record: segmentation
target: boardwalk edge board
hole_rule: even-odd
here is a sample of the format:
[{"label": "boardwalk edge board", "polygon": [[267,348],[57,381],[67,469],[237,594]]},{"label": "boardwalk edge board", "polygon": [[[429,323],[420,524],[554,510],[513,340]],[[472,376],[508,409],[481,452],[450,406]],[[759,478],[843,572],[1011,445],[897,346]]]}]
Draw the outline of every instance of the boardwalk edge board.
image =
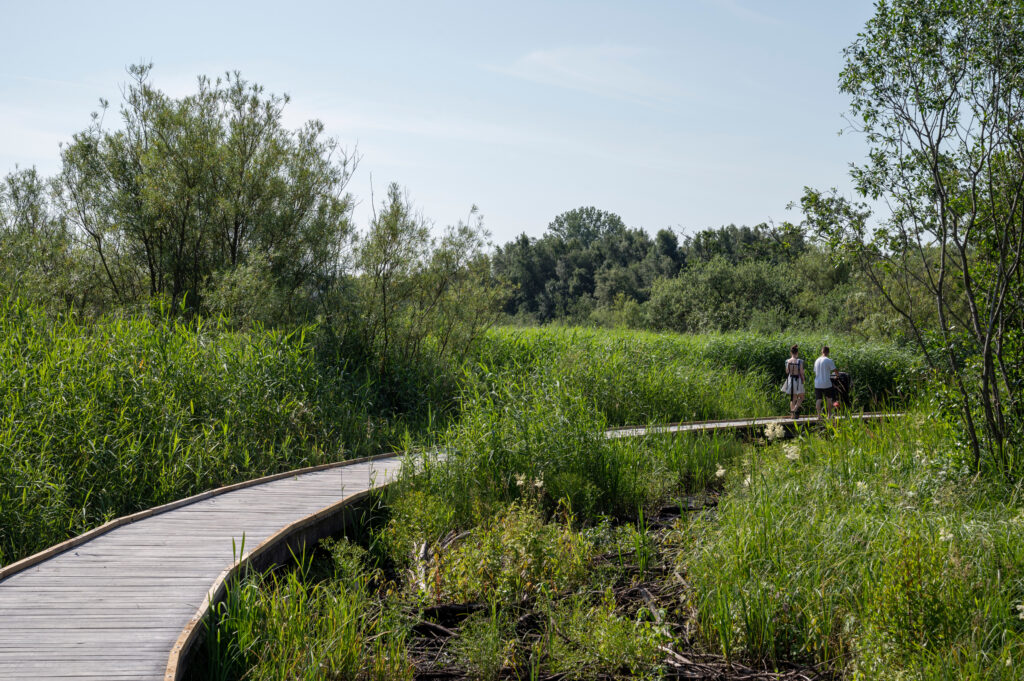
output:
[{"label": "boardwalk edge board", "polygon": [[[665,424],[633,425],[621,426],[605,429],[605,435],[611,439],[636,436],[674,434],[680,432],[700,432],[708,430],[741,429],[750,429],[777,423],[787,426],[827,424],[828,420],[815,415],[809,415],[796,418],[782,416],[774,417],[757,417],[669,423]],[[833,420],[838,421],[847,419],[856,421],[879,420],[906,416],[903,412],[863,412],[837,415]]]},{"label": "boardwalk edge board", "polygon": [[[201,624],[213,605],[221,601],[226,595],[227,584],[233,579],[249,564],[257,561],[265,554],[301,531],[314,526],[325,517],[332,515],[365,499],[372,493],[382,488],[382,486],[359,492],[296,521],[284,527],[266,539],[251,552],[221,572],[209,590],[205,599],[179,636],[170,653],[164,677],[165,681],[180,681],[187,666],[188,654],[202,631]],[[397,458],[398,455],[391,454],[375,458]]]}]

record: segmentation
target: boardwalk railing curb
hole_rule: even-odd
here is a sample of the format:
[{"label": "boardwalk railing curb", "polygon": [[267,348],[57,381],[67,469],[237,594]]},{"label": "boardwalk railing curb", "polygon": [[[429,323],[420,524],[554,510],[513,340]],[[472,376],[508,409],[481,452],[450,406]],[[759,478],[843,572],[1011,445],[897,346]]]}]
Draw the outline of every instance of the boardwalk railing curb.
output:
[{"label": "boardwalk railing curb", "polygon": [[778,423],[786,427],[823,425],[832,422],[848,419],[854,421],[867,421],[901,417],[906,414],[900,412],[860,412],[837,415],[831,420],[812,415],[794,418],[785,416],[767,417],[756,417],[641,425],[613,427],[605,430],[605,435],[610,438],[635,437],[650,435],[659,435],[732,429],[738,430],[751,429]]},{"label": "boardwalk railing curb", "polygon": [[[316,525],[319,521],[361,501],[380,488],[362,491],[309,515],[286,526],[266,539],[251,552],[240,558],[222,572],[211,586],[205,599],[179,636],[169,655],[164,677],[165,681],[180,681],[187,666],[188,655],[202,630],[201,623],[213,606],[225,597],[228,582],[249,564],[259,561],[265,553],[278,548],[288,539],[305,529]],[[373,458],[396,458],[396,453]]]}]

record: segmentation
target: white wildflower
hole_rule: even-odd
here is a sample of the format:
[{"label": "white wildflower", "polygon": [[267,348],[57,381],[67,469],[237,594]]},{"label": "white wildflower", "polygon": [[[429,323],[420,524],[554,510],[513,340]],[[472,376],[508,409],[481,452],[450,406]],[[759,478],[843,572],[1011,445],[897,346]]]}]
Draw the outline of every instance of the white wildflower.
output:
[{"label": "white wildflower", "polygon": [[747,475],[744,480],[744,486],[749,486],[751,482],[751,478],[750,475]]},{"label": "white wildflower", "polygon": [[913,490],[909,490],[906,492],[906,496],[910,498],[914,498],[916,496],[916,492]]},{"label": "white wildflower", "polygon": [[1024,603],[1020,603],[1015,606],[1016,611],[1017,610],[1019,619],[1024,620]]},{"label": "white wildflower", "polygon": [[515,482],[518,487],[523,487],[525,483],[525,476],[522,474],[515,474]]},{"label": "white wildflower", "polygon": [[715,477],[720,479],[724,477],[726,473],[725,469],[719,465],[715,473]]},{"label": "white wildflower", "polygon": [[794,445],[786,445],[783,449],[786,458],[792,461],[797,461],[800,457],[800,451],[798,446]]},{"label": "white wildflower", "polygon": [[857,481],[856,486],[857,490],[861,492],[862,492],[866,491],[868,487],[866,483],[863,481]]},{"label": "white wildflower", "polygon": [[544,485],[543,479],[542,477],[538,477],[533,483],[534,487],[538,489],[542,489]]},{"label": "white wildflower", "polygon": [[953,540],[953,534],[948,530],[943,527],[940,531],[939,536],[940,541],[949,542]]},{"label": "white wildflower", "polygon": [[785,429],[781,422],[774,422],[765,427],[765,436],[769,441],[781,439],[785,434]]}]

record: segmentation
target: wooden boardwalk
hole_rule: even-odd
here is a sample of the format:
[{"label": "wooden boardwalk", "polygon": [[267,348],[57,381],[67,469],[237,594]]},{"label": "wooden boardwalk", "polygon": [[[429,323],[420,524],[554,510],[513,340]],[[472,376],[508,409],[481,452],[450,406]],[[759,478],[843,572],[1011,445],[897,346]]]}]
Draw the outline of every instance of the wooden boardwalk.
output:
[{"label": "wooden boardwalk", "polygon": [[[90,679],[175,681],[182,676],[184,654],[202,631],[201,618],[223,592],[223,586],[245,559],[261,564],[286,558],[288,542],[313,539],[338,529],[342,510],[371,490],[395,479],[403,460],[390,456],[308,469],[223,488],[116,521],[0,570],[0,680],[23,681],[30,679]],[[793,425],[790,419],[768,418],[615,429],[605,433],[610,437],[759,428],[777,422]],[[795,422],[800,425],[816,423],[817,419],[805,418]],[[850,418],[879,418],[884,415],[868,414]],[[244,555],[233,554],[244,543]]]},{"label": "wooden boardwalk", "polygon": [[339,507],[394,478],[402,462],[396,456],[282,477],[212,495],[200,495],[198,500],[105,531],[89,533],[81,543],[26,567],[35,557],[0,570],[0,679],[15,681],[34,679],[136,679],[156,680],[181,678],[180,655],[201,631],[201,617],[239,561],[233,551],[244,543],[244,558],[255,559],[281,549],[285,540],[307,530],[327,531],[321,521],[337,515]]},{"label": "wooden boardwalk", "polygon": [[[821,424],[822,420],[815,416],[806,416],[795,419],[780,417],[768,417],[679,423],[644,427],[634,426],[611,429],[605,433],[609,438],[636,437],[650,435],[695,432],[710,433],[729,430],[756,430],[778,422],[790,430],[797,427],[809,427]],[[837,420],[877,420],[896,417],[902,414],[873,412],[875,413],[856,413],[837,416]]]}]

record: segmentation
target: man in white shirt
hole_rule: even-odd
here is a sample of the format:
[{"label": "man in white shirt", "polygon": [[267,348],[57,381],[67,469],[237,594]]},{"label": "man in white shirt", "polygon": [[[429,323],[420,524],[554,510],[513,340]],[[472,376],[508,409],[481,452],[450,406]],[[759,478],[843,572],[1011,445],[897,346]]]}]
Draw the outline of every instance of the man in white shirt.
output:
[{"label": "man in white shirt", "polygon": [[814,363],[815,383],[815,402],[817,413],[820,419],[822,412],[822,401],[824,400],[829,418],[833,417],[833,397],[834,391],[831,378],[832,372],[836,370],[836,366],[829,356],[829,346],[822,346],[821,355]]}]

